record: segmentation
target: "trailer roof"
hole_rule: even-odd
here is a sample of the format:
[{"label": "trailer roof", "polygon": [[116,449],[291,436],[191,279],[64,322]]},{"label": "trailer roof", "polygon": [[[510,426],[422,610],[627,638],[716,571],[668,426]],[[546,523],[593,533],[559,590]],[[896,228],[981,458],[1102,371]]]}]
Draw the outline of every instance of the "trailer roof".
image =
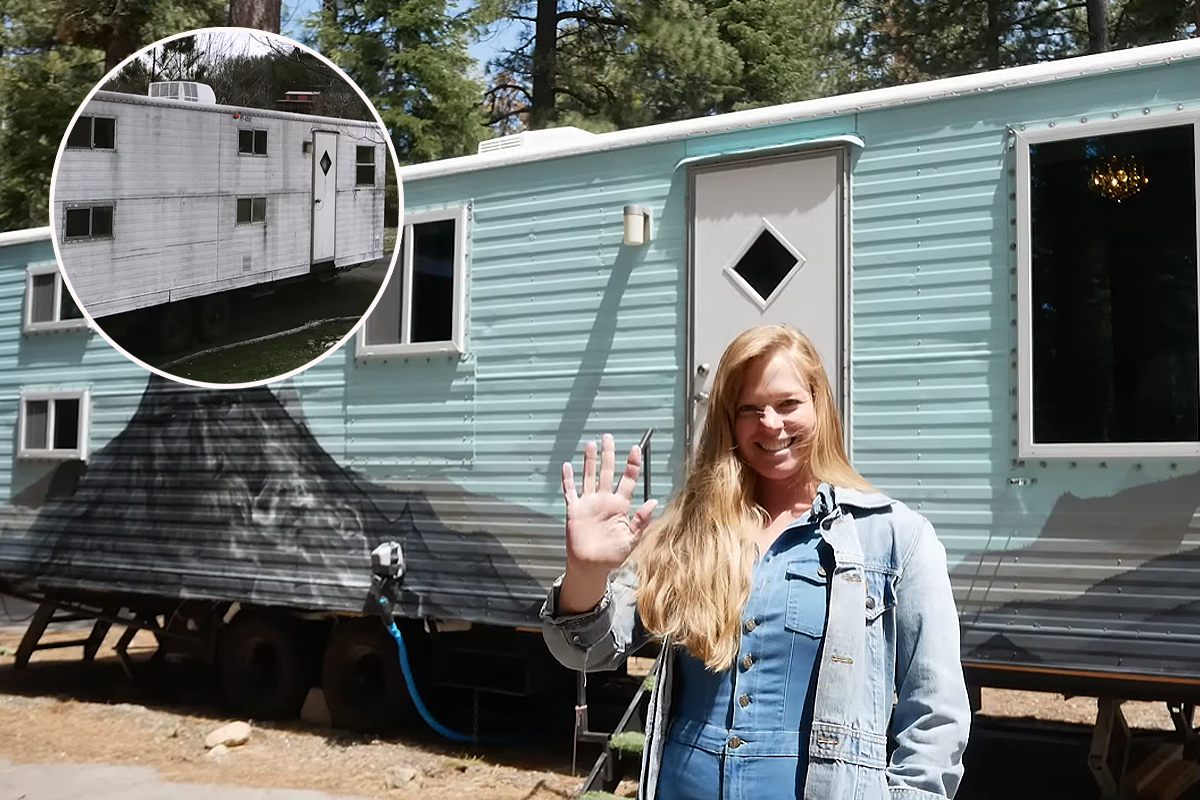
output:
[{"label": "trailer roof", "polygon": [[202,104],[186,102],[167,98],[156,98],[128,93],[105,91],[97,91],[88,102],[97,100],[171,108],[181,108],[226,114],[235,113],[248,113],[256,117],[264,117],[362,126],[380,129],[379,124],[372,120],[362,120],[319,116],[245,106],[236,106],[220,104]]},{"label": "trailer roof", "polygon": [[42,227],[4,232],[0,232],[0,246],[11,246],[46,240],[49,240],[51,236],[51,227]]},{"label": "trailer roof", "polygon": [[735,131],[765,125],[786,123],[962,96],[1021,86],[1031,86],[1107,72],[1168,64],[1174,61],[1200,58],[1200,39],[1190,39],[1030,65],[860,92],[648,126],[556,142],[542,147],[533,146],[517,147],[401,167],[400,176],[406,181],[480,170],[493,167],[612,150],[706,134]]}]

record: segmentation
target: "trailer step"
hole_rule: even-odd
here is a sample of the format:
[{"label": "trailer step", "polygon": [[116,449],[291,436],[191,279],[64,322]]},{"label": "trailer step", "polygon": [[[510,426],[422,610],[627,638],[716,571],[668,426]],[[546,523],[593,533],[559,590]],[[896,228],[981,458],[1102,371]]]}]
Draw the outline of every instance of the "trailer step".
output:
[{"label": "trailer step", "polygon": [[[22,669],[26,667],[33,653],[37,651],[75,647],[83,647],[83,661],[90,662],[94,659],[111,626],[110,622],[86,614],[76,613],[56,614],[57,606],[48,602],[41,602],[34,614],[17,650],[14,661],[14,669]],[[56,623],[77,622],[95,620],[91,631],[86,638],[64,641],[42,642],[41,640],[48,627]]]}]

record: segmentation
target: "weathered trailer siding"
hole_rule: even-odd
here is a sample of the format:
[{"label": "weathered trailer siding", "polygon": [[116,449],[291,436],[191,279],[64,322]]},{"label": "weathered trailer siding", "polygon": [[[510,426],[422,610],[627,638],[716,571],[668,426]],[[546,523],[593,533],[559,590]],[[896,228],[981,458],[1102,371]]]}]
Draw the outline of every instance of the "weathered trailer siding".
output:
[{"label": "weathered trailer siding", "polygon": [[[314,129],[338,131],[335,264],[342,267],[382,256],[385,146],[378,126],[369,123],[218,106],[202,107],[178,102],[104,92],[93,97],[84,114],[117,119],[115,149],[64,149],[59,165],[53,194],[60,249],[70,282],[92,315],[96,317],[308,273],[310,269],[313,153],[303,150]],[[112,237],[69,241],[62,238],[66,205],[89,202],[114,204]],[[375,148],[376,182],[372,187],[356,185],[356,146],[369,144]],[[238,197],[266,197],[266,223],[236,225]],[[267,156],[238,154],[238,135],[241,128],[267,131]]]}]

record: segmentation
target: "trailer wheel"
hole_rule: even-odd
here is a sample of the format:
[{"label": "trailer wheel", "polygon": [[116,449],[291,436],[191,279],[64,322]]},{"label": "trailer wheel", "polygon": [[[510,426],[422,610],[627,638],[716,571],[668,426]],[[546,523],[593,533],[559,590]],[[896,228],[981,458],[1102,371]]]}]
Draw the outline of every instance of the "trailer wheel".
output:
[{"label": "trailer wheel", "polygon": [[412,717],[413,707],[403,680],[396,643],[378,619],[370,617],[341,620],[332,631],[325,653],[322,666],[322,687],[333,724],[337,727],[354,731],[379,733],[400,727]]},{"label": "trailer wheel", "polygon": [[219,662],[225,696],[237,714],[256,719],[284,719],[296,716],[310,687],[303,650],[296,626],[287,617],[243,610],[222,631],[219,646]]},{"label": "trailer wheel", "polygon": [[211,343],[225,336],[230,330],[232,317],[231,304],[227,295],[219,294],[206,297],[201,301],[197,321],[197,330],[200,338],[207,342]]},{"label": "trailer wheel", "polygon": [[192,342],[193,334],[193,316],[190,304],[184,301],[167,304],[157,315],[156,326],[160,347],[164,354],[172,354],[184,349]]}]

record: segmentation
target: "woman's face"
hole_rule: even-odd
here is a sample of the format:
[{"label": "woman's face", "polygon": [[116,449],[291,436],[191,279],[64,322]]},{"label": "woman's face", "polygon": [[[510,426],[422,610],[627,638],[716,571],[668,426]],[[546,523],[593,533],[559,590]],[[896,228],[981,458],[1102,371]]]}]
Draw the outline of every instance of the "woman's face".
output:
[{"label": "woman's face", "polygon": [[776,481],[794,479],[807,465],[801,454],[806,451],[803,445],[815,426],[815,412],[813,400],[807,384],[791,361],[782,354],[777,353],[768,357],[757,358],[748,365],[735,410],[734,437],[739,453],[746,464],[765,480]]}]

